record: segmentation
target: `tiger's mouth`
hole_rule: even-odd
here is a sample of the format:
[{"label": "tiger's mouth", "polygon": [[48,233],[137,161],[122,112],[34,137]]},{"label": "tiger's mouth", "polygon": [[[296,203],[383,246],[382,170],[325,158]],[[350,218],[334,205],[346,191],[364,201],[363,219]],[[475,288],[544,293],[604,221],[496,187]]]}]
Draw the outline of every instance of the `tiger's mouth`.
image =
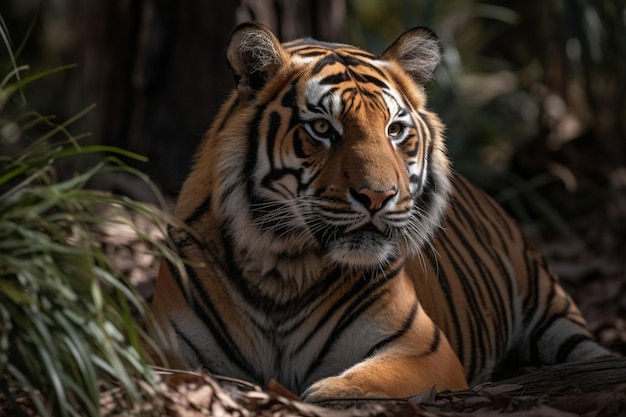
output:
[{"label": "tiger's mouth", "polygon": [[325,241],[323,245],[329,257],[336,262],[350,266],[363,267],[368,267],[385,264],[389,262],[399,254],[398,250],[399,246],[389,231],[382,231],[371,222],[354,230],[334,235]]},{"label": "tiger's mouth", "polygon": [[390,230],[383,230],[371,222],[365,224],[352,229],[348,226],[342,230],[335,229],[333,230],[328,230],[324,233],[322,239],[322,246],[326,246],[330,245],[335,241],[349,242],[357,248],[361,245],[376,244],[376,242],[384,242],[393,240],[389,231]]},{"label": "tiger's mouth", "polygon": [[377,226],[371,222],[357,228],[346,233],[348,235],[371,234],[375,234],[379,235],[384,236],[387,234],[383,231]]}]

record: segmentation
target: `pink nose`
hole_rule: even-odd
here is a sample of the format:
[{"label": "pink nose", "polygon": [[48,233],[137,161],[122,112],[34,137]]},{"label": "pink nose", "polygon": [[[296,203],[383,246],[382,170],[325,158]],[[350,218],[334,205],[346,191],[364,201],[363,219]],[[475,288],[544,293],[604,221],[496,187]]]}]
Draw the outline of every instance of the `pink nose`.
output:
[{"label": "pink nose", "polygon": [[369,189],[370,188],[362,187],[355,196],[363,205],[371,210],[378,210],[382,208],[391,198],[397,194],[396,186],[384,191],[377,191]]}]

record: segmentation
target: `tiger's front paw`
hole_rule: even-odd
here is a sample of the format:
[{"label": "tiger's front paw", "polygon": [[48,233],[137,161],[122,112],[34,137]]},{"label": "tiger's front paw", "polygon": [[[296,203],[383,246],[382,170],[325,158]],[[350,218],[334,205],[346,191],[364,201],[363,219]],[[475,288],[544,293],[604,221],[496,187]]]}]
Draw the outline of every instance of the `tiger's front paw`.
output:
[{"label": "tiger's front paw", "polygon": [[302,395],[302,400],[309,402],[319,402],[324,400],[337,399],[343,399],[369,397],[388,397],[384,394],[375,392],[367,392],[352,382],[349,378],[338,376],[324,378],[310,386]]}]

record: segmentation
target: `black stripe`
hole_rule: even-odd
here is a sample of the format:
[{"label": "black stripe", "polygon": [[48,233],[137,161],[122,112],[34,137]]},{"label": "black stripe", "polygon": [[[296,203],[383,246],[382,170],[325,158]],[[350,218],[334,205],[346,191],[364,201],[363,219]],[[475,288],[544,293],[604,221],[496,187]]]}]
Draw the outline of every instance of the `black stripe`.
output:
[{"label": "black stripe", "polygon": [[305,38],[288,42],[283,45],[288,52],[300,56],[312,56],[331,53],[336,53],[338,54],[364,58],[370,60],[378,58],[373,54],[348,44],[326,42],[308,38]]},{"label": "black stripe", "polygon": [[339,84],[350,80],[350,75],[345,71],[338,73],[329,75],[321,79],[318,83],[321,85],[326,85]]},{"label": "black stripe", "polygon": [[254,371],[254,369],[241,352],[236,342],[231,336],[227,326],[213,304],[194,269],[190,266],[186,266],[187,275],[193,288],[188,288],[183,282],[178,270],[168,263],[170,272],[174,280],[182,294],[191,294],[187,301],[190,309],[200,320],[214,337],[222,352],[238,367],[252,377],[257,381],[261,381],[261,376]]},{"label": "black stripe", "polygon": [[[239,104],[239,95],[237,95],[235,99],[232,100],[232,102],[226,111],[217,131],[218,133],[223,131],[224,130],[226,125],[231,118]],[[221,115],[225,112],[221,111],[220,113]],[[211,138],[207,137],[207,141]]]},{"label": "black stripe", "polygon": [[375,304],[379,297],[379,294],[373,294],[368,298],[357,298],[346,310],[349,314],[344,314],[344,316],[340,318],[338,326],[336,325],[320,350],[317,357],[310,365],[305,374],[307,378],[321,365],[328,354],[331,348],[336,342],[342,332],[370,307]]},{"label": "black stripe", "polygon": [[[350,326],[353,322],[378,301],[388,290],[383,286],[390,280],[395,278],[402,269],[402,264],[400,268],[384,273],[382,277],[380,275],[375,279],[371,279],[377,277],[363,276],[362,278],[349,293],[354,295],[354,300],[344,311],[344,313],[335,326],[319,352],[317,357],[310,365],[305,374],[307,377],[313,373],[323,362],[330,350],[344,330]],[[360,290],[356,290],[357,286],[365,284]]]},{"label": "black stripe", "polygon": [[[500,240],[500,244],[493,244],[490,233],[486,230],[487,228],[484,221],[472,222],[482,230],[482,234],[476,234],[476,238],[481,242],[483,247],[491,253],[493,247],[502,248],[506,248],[506,252],[509,253],[508,247],[506,243],[512,239],[511,235],[507,241],[500,232],[501,228],[489,221],[494,218],[494,214],[483,212],[482,206],[469,189],[468,183],[459,177],[455,177],[460,181],[456,181],[456,185],[460,185],[463,189],[461,195],[468,205],[472,203],[472,211],[480,213],[477,219],[484,219],[489,222],[491,232],[497,236]],[[508,304],[503,305],[513,306],[513,281],[516,277],[510,275],[502,261],[501,257],[493,254],[491,258],[500,272],[500,276],[504,279],[500,280],[506,287]],[[509,314],[500,318],[504,320],[504,331],[499,332],[499,352],[503,352],[506,347],[507,339],[513,319],[512,314]],[[498,216],[505,223],[507,218],[501,216],[501,212],[497,207],[492,207]],[[501,305],[498,310],[502,312],[506,311],[511,312]],[[484,196],[483,201],[491,202],[490,197]],[[463,208],[463,212],[468,216],[468,214],[462,204],[457,206]],[[500,301],[504,304],[504,300],[499,297]],[[479,189],[474,191],[482,193]],[[502,326],[502,320],[499,325]]]},{"label": "black stripe", "polygon": [[435,325],[433,334],[433,338],[430,345],[428,353],[430,354],[434,353],[438,349],[441,342],[441,330]]},{"label": "black stripe", "polygon": [[226,227],[222,227],[222,245],[225,251],[224,267],[225,271],[225,275],[229,278],[229,282],[236,287],[236,290],[249,305],[258,310],[272,312],[276,314],[281,314],[285,317],[292,318],[306,306],[310,304],[326,293],[333,284],[338,281],[341,276],[341,272],[339,268],[327,274],[327,276],[317,282],[305,292],[299,296],[291,299],[280,302],[262,292],[255,286],[243,277],[243,272],[238,268],[234,253],[232,242]]},{"label": "black stripe", "polygon": [[566,340],[562,342],[555,357],[556,363],[561,363],[566,362],[569,355],[579,344],[584,342],[591,341],[591,339],[589,336],[582,334],[576,334],[571,336]]},{"label": "black stripe", "polygon": [[[480,353],[481,367],[488,357],[499,356],[506,346],[504,340],[499,341],[496,333],[494,345],[489,331],[493,327],[485,322],[477,302],[478,301],[489,310],[493,310],[497,321],[494,325],[499,334],[506,335],[507,333],[498,331],[501,329],[509,327],[507,321],[508,314],[499,291],[493,291],[498,288],[498,282],[485,266],[470,242],[466,238],[466,232],[460,229],[455,221],[449,221],[450,232],[454,232],[461,244],[459,246],[464,248],[471,254],[464,258],[453,244],[446,250],[459,278],[459,282],[464,291],[468,309],[468,315],[476,325],[482,329],[477,335],[473,332],[468,333],[474,342],[479,344],[478,349],[472,349],[473,355]],[[467,258],[473,261],[478,274],[474,275],[469,267]],[[458,259],[463,266],[458,265],[454,258]],[[483,297],[488,295],[489,301]],[[471,276],[466,276],[466,273],[471,273]],[[486,294],[482,288],[486,287]],[[458,209],[462,206],[454,206]],[[476,286],[470,285],[476,282]],[[506,280],[506,273],[503,278]],[[455,257],[451,256],[454,252]],[[485,284],[480,286],[481,282]]]},{"label": "black stripe", "polygon": [[202,202],[187,218],[183,219],[184,223],[190,226],[202,217],[209,211],[211,210],[212,202],[212,195],[209,191],[205,198]]},{"label": "black stripe", "polygon": [[429,121],[425,118],[423,113],[418,113],[420,117],[415,121],[414,128],[418,131],[417,136],[415,150],[415,154],[409,154],[409,156],[417,155],[420,149],[420,145],[424,143],[428,144],[426,150],[422,158],[422,171],[419,175],[424,175],[424,171],[430,162],[434,164],[432,157],[435,147],[435,141],[437,138],[436,132],[432,126],[430,126]]},{"label": "black stripe", "polygon": [[268,127],[269,127],[265,143],[265,150],[270,166],[270,171],[275,169],[274,157],[273,153],[277,137],[278,131],[281,125],[282,120],[279,113],[273,110],[269,115]]},{"label": "black stripe", "polygon": [[539,275],[540,274],[538,264],[531,257],[526,255],[524,257],[528,291],[524,296],[522,305],[523,305],[522,313],[524,316],[523,322],[525,327],[529,325],[533,317],[534,313],[538,310],[539,306],[538,304],[540,292]]},{"label": "black stripe", "polygon": [[354,67],[365,66],[371,69],[377,69],[369,63],[358,58],[354,55],[349,53],[339,52],[339,56],[341,61],[345,66],[350,67]]},{"label": "black stripe", "polygon": [[[360,60],[355,57],[358,54],[352,54],[349,56],[342,54],[342,56],[346,62],[348,66],[360,66],[365,67],[370,70],[374,72],[383,79],[387,79],[389,78],[382,69],[366,61]],[[369,59],[375,59],[375,57],[368,56],[364,56],[364,58]],[[354,69],[351,70],[354,72]],[[387,85],[384,86],[387,87]]]},{"label": "black stripe", "polygon": [[308,345],[310,341],[321,329],[339,309],[342,306],[352,299],[358,294],[360,297],[360,293],[357,291],[351,290],[353,291],[346,291],[341,298],[338,299],[331,307],[327,309],[324,315],[317,323],[309,332],[307,336],[303,338],[301,342],[295,350],[294,348],[294,355],[299,353]]},{"label": "black stripe", "polygon": [[365,309],[379,299],[382,295],[388,291],[385,286],[388,282],[396,278],[403,269],[403,264],[399,263],[395,265],[389,264],[385,266],[381,266],[381,270],[378,274],[371,271],[367,271],[363,273],[350,292],[350,293],[359,295],[355,297],[355,301],[346,309],[344,314],[337,323],[335,331],[337,335],[350,325],[354,320],[360,316]]},{"label": "black stripe", "polygon": [[[510,281],[511,278],[504,267],[499,268],[500,275],[494,277],[485,265],[483,260],[474,249],[475,245],[471,244],[466,237],[468,233],[462,232],[454,222],[450,222],[450,226],[455,232],[462,244],[470,254],[470,258],[479,272],[479,276],[485,284],[490,302],[489,307],[495,308],[497,322],[495,326],[499,329],[496,335],[507,335],[509,330],[508,319],[509,313],[501,296],[501,292],[493,290],[499,288],[498,284],[500,283],[506,286],[508,293],[512,293],[512,285]],[[467,220],[468,227],[479,244],[478,246],[484,248],[487,252],[492,246],[489,237],[489,233],[485,230],[483,222],[481,220],[489,217],[479,216],[478,221],[470,221],[477,218],[468,211],[469,205],[455,204],[456,212],[463,215]],[[496,356],[500,356],[506,347],[505,341],[499,338],[496,346],[492,347],[496,349]],[[493,256],[492,259],[497,266],[497,256]],[[471,207],[472,211],[479,211],[479,207]],[[482,233],[478,232],[475,227],[481,228]],[[479,291],[480,296],[484,291]]]},{"label": "black stripe", "polygon": [[304,58],[309,58],[326,55],[329,51],[319,49],[321,50],[312,51],[308,52],[302,52],[296,51],[296,54]]},{"label": "black stripe", "polygon": [[313,76],[317,74],[321,71],[327,66],[332,65],[338,62],[342,62],[339,56],[335,54],[329,54],[318,60],[315,65],[311,71],[310,75]]},{"label": "black stripe", "polygon": [[341,53],[347,53],[351,55],[351,56],[355,56],[363,58],[370,60],[375,59],[373,60],[378,59],[376,56],[368,52],[358,49],[352,49],[348,51],[341,51]]},{"label": "black stripe", "polygon": [[[532,363],[541,363],[540,356],[540,341],[548,330],[550,330],[556,323],[560,319],[567,319],[567,311],[569,308],[569,304],[567,304],[564,310],[557,314],[553,312],[550,316],[546,316],[546,311],[543,311],[542,316],[542,320],[530,333],[529,344],[530,342],[530,356]],[[547,300],[545,304],[549,304]]]},{"label": "black stripe", "polygon": [[368,83],[373,84],[382,89],[387,89],[389,88],[388,84],[384,81],[376,77],[372,76],[368,74],[363,74],[353,71],[351,71],[351,72],[356,80],[363,83]]},{"label": "black stripe", "polygon": [[215,370],[210,367],[204,360],[200,351],[184,333],[180,329],[177,325],[175,321],[168,317],[170,323],[174,329],[175,334],[178,336],[179,342],[181,341],[193,352],[197,362],[200,364],[201,368],[206,370],[211,373],[215,373]]},{"label": "black stripe", "polygon": [[[470,375],[474,375],[478,366],[478,359],[480,354],[480,364],[484,362],[487,346],[484,339],[488,336],[488,329],[486,324],[483,319],[479,306],[477,305],[474,292],[470,286],[471,278],[466,275],[465,271],[469,271],[464,259],[456,249],[454,245],[446,245],[445,242],[441,242],[441,246],[447,252],[447,258],[454,269],[457,280],[465,296],[467,302],[463,313],[468,319],[466,324],[470,327],[464,332],[462,331],[458,333],[460,338],[467,334],[471,355],[470,364],[464,364]],[[455,304],[449,304],[450,309],[454,308]],[[455,259],[459,259],[461,265]]]},{"label": "black stripe", "polygon": [[[489,219],[493,227],[492,229],[499,238],[501,243],[494,245],[505,249],[506,253],[510,255],[510,247],[509,243],[516,240],[512,227],[514,224],[512,220],[492,198],[488,197],[483,191],[475,187],[470,188],[469,182],[463,178],[457,176],[455,184],[457,184],[464,189],[463,195],[465,200],[472,201],[475,207],[479,208],[483,206],[488,206],[489,212],[481,208],[480,211],[483,219]],[[481,202],[478,201],[477,196],[482,196]],[[506,232],[506,237],[502,234]],[[496,226],[496,220],[498,223]]]},{"label": "black stripe", "polygon": [[300,135],[300,131],[299,130],[295,130],[293,134],[293,146],[295,155],[299,158],[303,159],[307,157],[308,155],[304,152],[303,139]]},{"label": "black stripe", "polygon": [[[414,146],[412,149],[406,150],[404,152],[407,156],[413,158],[416,156],[420,149],[420,141],[419,137],[416,136],[418,135],[413,135],[409,134],[401,143],[399,143],[400,146],[404,145],[409,139],[414,139]],[[423,167],[426,164],[422,164]]]},{"label": "black stripe", "polygon": [[439,268],[437,255],[432,251],[426,251],[424,252],[431,264],[432,269],[437,272],[437,281],[441,287],[444,295],[450,319],[454,328],[454,333],[459,336],[456,339],[456,351],[462,360],[466,349],[458,315],[456,304],[453,300],[450,282],[443,268]]},{"label": "black stripe", "polygon": [[418,307],[418,303],[419,302],[415,301],[412,306],[410,311],[402,325],[397,331],[388,337],[384,339],[372,347],[367,353],[364,359],[370,357],[377,351],[381,349],[385,346],[403,336],[411,327],[417,316]]},{"label": "black stripe", "polygon": [[[491,229],[496,235],[500,237],[500,243],[497,247],[505,248],[509,252],[506,244],[498,230],[498,228],[493,222],[493,214],[485,211],[485,206],[474,197],[473,193],[481,193],[477,189],[470,190],[467,183],[458,176],[455,176],[455,180],[454,184],[457,198],[458,201],[462,201],[466,204],[458,204],[459,209],[465,206],[472,207],[471,211],[475,213],[474,218],[475,220],[468,223],[464,222],[467,227],[472,229],[477,237],[483,235],[488,245],[485,247],[493,247],[487,226],[488,222],[492,226]],[[472,219],[467,210],[463,210],[464,214],[464,220]]]},{"label": "black stripe", "polygon": [[297,79],[291,79],[290,82],[290,86],[283,96],[281,101],[281,105],[288,111],[290,112],[289,124],[286,131],[290,131],[297,125],[301,122],[299,117],[297,101],[297,88],[296,90],[297,83]]},{"label": "black stripe", "polygon": [[247,141],[248,151],[246,156],[246,160],[243,172],[243,180],[246,181],[246,189],[249,200],[249,202],[253,202],[253,197],[255,194],[254,173],[256,164],[258,157],[259,135],[259,130],[263,117],[267,105],[262,105],[257,107],[255,115],[249,123],[247,127],[248,128]]}]

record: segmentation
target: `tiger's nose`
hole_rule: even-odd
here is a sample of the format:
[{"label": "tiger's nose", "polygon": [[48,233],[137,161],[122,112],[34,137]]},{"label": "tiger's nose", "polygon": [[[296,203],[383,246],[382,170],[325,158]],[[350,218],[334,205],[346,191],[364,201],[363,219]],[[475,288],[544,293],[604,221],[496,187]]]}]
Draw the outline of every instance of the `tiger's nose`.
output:
[{"label": "tiger's nose", "polygon": [[392,188],[384,191],[372,190],[366,187],[363,187],[357,191],[356,191],[350,187],[350,194],[365,207],[372,211],[381,209],[386,204],[397,194],[397,189],[394,185]]}]

